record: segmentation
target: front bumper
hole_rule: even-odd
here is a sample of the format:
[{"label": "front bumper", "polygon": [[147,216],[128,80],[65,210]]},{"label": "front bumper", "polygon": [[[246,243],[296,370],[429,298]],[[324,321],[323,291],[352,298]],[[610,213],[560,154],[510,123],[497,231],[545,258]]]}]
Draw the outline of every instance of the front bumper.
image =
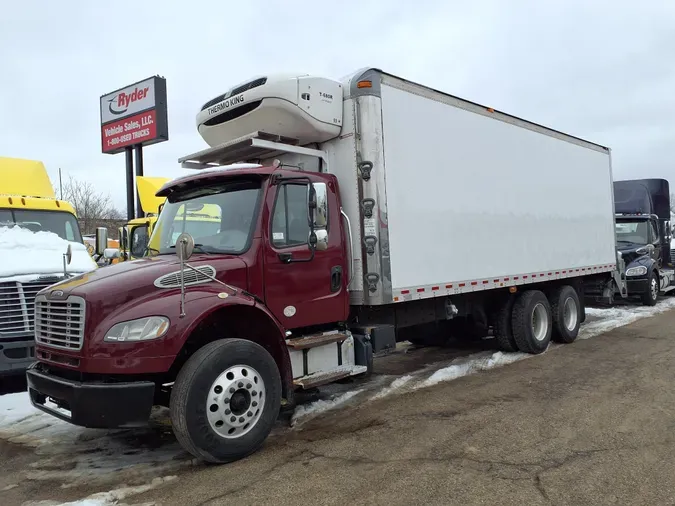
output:
[{"label": "front bumper", "polygon": [[626,280],[626,285],[628,293],[628,296],[637,296],[641,295],[648,290],[649,286],[649,278],[632,278],[628,277]]},{"label": "front bumper", "polygon": [[[79,382],[57,376],[36,362],[26,372],[29,396],[33,406],[51,415],[73,424],[89,428],[124,428],[145,426],[148,422],[154,399],[155,383],[143,381],[121,383]],[[49,398],[53,399],[59,407],[52,407],[46,404]]]}]

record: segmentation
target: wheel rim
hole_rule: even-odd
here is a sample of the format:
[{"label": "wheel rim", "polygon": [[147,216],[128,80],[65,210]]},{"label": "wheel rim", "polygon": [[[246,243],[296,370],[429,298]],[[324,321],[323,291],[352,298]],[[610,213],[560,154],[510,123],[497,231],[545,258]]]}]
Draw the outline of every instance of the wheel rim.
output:
[{"label": "wheel rim", "polygon": [[532,314],[532,331],[534,338],[538,341],[543,341],[547,335],[548,325],[548,313],[544,305],[540,303],[535,305]]},{"label": "wheel rim", "polygon": [[574,330],[577,324],[578,318],[578,309],[576,303],[572,297],[568,297],[565,301],[563,307],[563,321],[566,329],[570,331]]},{"label": "wheel rim", "polygon": [[653,300],[656,300],[658,296],[658,287],[656,279],[653,276],[651,279],[651,295]]},{"label": "wheel rim", "polygon": [[261,376],[256,370],[251,367],[243,365],[237,365],[227,369],[217,377],[211,386],[206,402],[206,411],[208,420],[211,427],[217,434],[225,438],[234,439],[242,436],[249,432],[258,422],[263,411],[266,397],[265,386]]}]

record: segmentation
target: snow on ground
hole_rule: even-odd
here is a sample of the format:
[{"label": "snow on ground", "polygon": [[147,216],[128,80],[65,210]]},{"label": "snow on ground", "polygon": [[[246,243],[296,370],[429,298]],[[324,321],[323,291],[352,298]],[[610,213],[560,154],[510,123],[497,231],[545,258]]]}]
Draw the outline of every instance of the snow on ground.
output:
[{"label": "snow on ground", "polygon": [[40,459],[32,464],[25,474],[28,480],[59,480],[64,488],[83,485],[102,485],[110,482],[140,484],[162,473],[166,474],[190,465],[194,462],[181,448],[174,437],[164,411],[159,410],[154,413],[151,426],[146,429],[112,430],[86,429],[74,426],[33,408],[26,392],[0,396],[0,439],[34,448]]},{"label": "snow on ground", "polygon": [[124,487],[115,489],[111,491],[94,494],[84,499],[63,503],[49,500],[45,501],[33,501],[25,503],[23,506],[115,506],[117,505],[122,506],[120,502],[130,496],[140,494],[148,491],[177,478],[176,476],[168,476],[153,479],[149,484],[133,487]]},{"label": "snow on ground", "polygon": [[3,260],[0,264],[0,277],[42,274],[47,275],[63,273],[63,255],[67,250],[69,244],[72,249],[72,261],[67,267],[68,273],[84,273],[92,270],[97,267],[83,243],[65,241],[55,233],[43,231],[36,232],[16,226],[12,227],[1,226],[0,231],[0,255]]},{"label": "snow on ground", "polygon": [[320,414],[344,404],[352,398],[361,393],[364,389],[360,389],[347,392],[336,396],[328,400],[321,399],[311,403],[301,405],[296,408],[291,418],[291,426],[295,426],[300,418],[304,422]]}]

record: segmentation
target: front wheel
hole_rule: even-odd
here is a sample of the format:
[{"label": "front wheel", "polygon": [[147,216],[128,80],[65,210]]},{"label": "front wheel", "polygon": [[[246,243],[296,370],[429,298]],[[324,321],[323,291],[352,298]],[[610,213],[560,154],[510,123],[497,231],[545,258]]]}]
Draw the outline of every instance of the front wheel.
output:
[{"label": "front wheel", "polygon": [[170,402],[171,421],[178,441],[189,452],[196,457],[211,463],[225,463],[240,459],[256,451],[263,443],[269,434],[279,414],[281,395],[281,379],[275,361],[263,347],[250,341],[239,339],[225,339],[210,343],[201,348],[188,360],[179,373],[172,390]]},{"label": "front wheel", "polygon": [[657,273],[654,271],[652,271],[649,276],[648,283],[646,288],[642,295],[642,303],[648,306],[652,306],[656,305],[658,297],[659,291],[659,281]]}]

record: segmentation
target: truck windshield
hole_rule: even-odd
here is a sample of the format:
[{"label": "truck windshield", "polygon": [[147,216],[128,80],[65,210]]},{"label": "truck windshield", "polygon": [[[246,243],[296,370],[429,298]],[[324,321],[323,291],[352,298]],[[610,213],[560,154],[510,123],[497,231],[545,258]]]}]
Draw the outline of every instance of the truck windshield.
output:
[{"label": "truck windshield", "polygon": [[616,222],[616,236],[618,242],[642,245],[648,244],[649,232],[648,234],[649,225],[649,221],[638,221],[634,222]]},{"label": "truck windshield", "polygon": [[190,192],[190,199],[166,202],[157,221],[148,245],[148,255],[175,254],[175,243],[181,233],[186,232],[190,234],[198,246],[196,252],[239,254],[245,251],[249,246],[260,192],[260,183],[247,181],[200,188]]},{"label": "truck windshield", "polygon": [[78,223],[74,215],[67,212],[23,209],[0,209],[0,226],[11,226],[16,225],[20,227],[28,229],[34,232],[44,231],[54,233],[63,239],[69,241],[83,243]]}]

